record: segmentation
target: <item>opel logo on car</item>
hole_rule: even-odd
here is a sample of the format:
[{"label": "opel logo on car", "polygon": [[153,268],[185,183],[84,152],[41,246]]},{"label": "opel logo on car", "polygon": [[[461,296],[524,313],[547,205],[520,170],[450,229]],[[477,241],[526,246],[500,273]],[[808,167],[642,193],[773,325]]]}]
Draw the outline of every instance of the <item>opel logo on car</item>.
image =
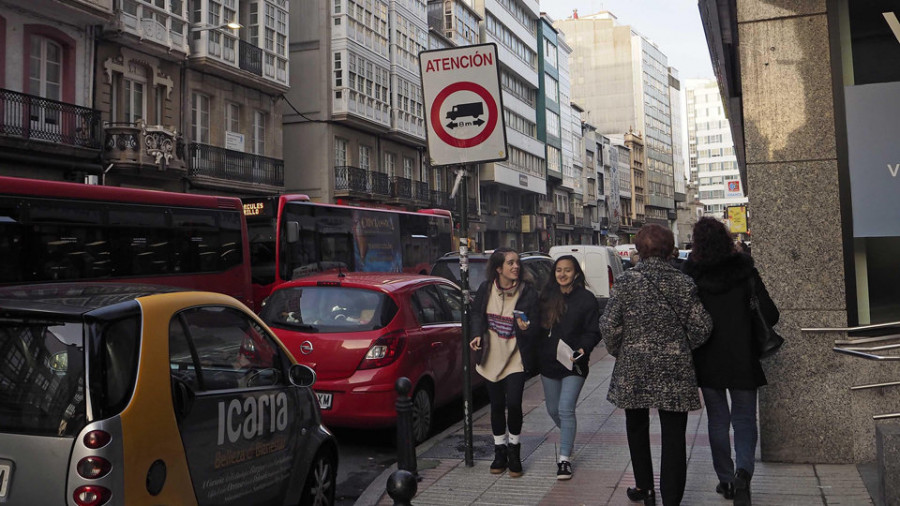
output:
[{"label": "opel logo on car", "polygon": [[300,348],[300,352],[304,355],[309,355],[313,350],[313,344],[308,340],[301,343]]}]

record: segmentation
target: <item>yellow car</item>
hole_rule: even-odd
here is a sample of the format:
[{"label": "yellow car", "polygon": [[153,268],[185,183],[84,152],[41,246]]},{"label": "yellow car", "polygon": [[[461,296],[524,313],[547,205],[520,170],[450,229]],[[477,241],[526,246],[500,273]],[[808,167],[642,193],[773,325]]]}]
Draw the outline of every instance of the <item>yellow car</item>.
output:
[{"label": "yellow car", "polygon": [[295,361],[268,328],[248,308],[229,296],[139,285],[72,283],[0,288],[0,505],[199,505],[250,504],[333,505],[339,452],[332,435],[321,423],[313,385],[316,373]]}]

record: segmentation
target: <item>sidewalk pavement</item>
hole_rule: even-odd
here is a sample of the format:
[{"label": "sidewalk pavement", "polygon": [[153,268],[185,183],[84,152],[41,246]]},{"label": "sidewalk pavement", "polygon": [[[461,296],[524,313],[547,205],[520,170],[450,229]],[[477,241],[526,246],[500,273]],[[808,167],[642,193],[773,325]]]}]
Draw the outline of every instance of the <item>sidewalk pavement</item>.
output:
[{"label": "sidewalk pavement", "polygon": [[[581,505],[636,505],[626,498],[626,488],[635,486],[626,437],[624,412],[605,400],[615,359],[599,347],[594,353],[591,368],[576,410],[578,425],[573,461],[574,475],[569,481],[556,481],[559,432],[546,412],[542,385],[538,376],[526,381],[523,406],[525,414],[521,439],[524,476],[512,479],[506,472],[495,476],[488,471],[493,455],[489,405],[473,414],[474,467],[465,467],[463,426],[461,422],[417,447],[418,492],[411,504],[417,506],[510,505],[576,506]],[[874,505],[856,465],[762,463],[757,449],[757,462],[751,486],[753,505]],[[712,466],[708,439],[706,409],[689,413],[687,435],[688,469],[683,505],[723,505],[731,503],[714,491],[718,481]],[[394,501],[384,492],[388,477],[396,468],[396,464],[373,481],[356,502],[354,506],[392,506]],[[660,428],[655,413],[651,411],[651,438],[657,494],[659,476]]]}]

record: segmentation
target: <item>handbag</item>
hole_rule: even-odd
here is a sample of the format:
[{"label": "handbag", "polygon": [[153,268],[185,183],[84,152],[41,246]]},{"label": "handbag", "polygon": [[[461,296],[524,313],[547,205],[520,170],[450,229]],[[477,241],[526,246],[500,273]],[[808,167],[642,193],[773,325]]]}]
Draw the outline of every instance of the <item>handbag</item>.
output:
[{"label": "handbag", "polygon": [[760,303],[756,291],[756,283],[753,275],[749,279],[751,293],[750,297],[751,319],[751,332],[757,353],[760,359],[766,358],[775,354],[782,346],[785,340],[766,321],[760,307]]}]

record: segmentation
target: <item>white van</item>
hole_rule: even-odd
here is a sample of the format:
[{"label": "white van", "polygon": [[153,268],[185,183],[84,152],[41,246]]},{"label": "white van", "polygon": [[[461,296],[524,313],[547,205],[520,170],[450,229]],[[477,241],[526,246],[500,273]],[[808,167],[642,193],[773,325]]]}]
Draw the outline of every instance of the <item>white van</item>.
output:
[{"label": "white van", "polygon": [[549,255],[555,259],[565,255],[571,255],[576,258],[585,274],[588,289],[594,293],[600,304],[601,311],[603,310],[610,296],[610,289],[615,279],[624,272],[622,263],[615,249],[609,246],[591,245],[567,245],[550,247]]}]

